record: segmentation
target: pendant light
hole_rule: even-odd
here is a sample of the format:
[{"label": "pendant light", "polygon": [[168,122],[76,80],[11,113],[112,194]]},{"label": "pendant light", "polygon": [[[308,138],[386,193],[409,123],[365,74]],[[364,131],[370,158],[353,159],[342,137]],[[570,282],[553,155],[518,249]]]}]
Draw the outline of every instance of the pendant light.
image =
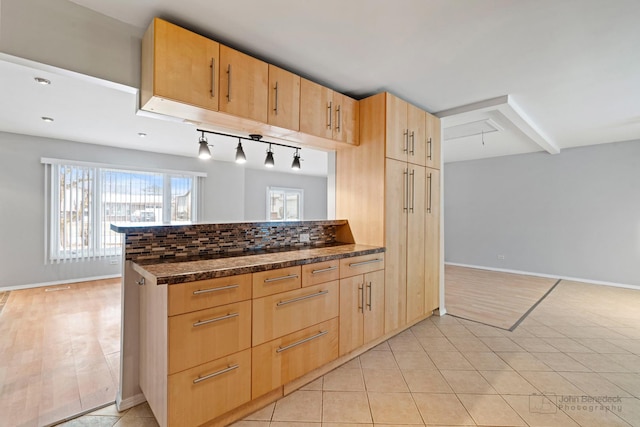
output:
[{"label": "pendant light", "polygon": [[236,149],[235,162],[239,164],[247,163],[246,162],[246,156],[243,150],[241,141],[242,140],[238,139],[238,144]]},{"label": "pendant light", "polygon": [[205,160],[212,158],[210,150],[208,146],[208,142],[205,136],[203,131],[202,134],[200,138],[199,139],[199,158]]},{"label": "pendant light", "polygon": [[274,158],[271,144],[269,144],[269,147],[267,151],[267,155],[264,163],[265,167],[272,168],[275,166]]},{"label": "pendant light", "polygon": [[294,170],[300,170],[301,168],[300,157],[297,147],[296,149],[291,167]]}]

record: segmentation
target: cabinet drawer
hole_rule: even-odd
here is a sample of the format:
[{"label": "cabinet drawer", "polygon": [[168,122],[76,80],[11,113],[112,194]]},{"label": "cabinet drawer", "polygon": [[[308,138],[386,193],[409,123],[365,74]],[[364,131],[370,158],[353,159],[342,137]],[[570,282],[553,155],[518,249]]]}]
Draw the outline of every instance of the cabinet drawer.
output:
[{"label": "cabinet drawer", "polygon": [[251,345],[255,346],[293,332],[319,323],[338,316],[339,308],[339,281],[334,281],[326,283],[260,298],[253,301],[253,341]]},{"label": "cabinet drawer", "polygon": [[339,260],[334,260],[323,262],[304,265],[301,267],[302,273],[302,287],[311,286],[339,279]]},{"label": "cabinet drawer", "polygon": [[313,370],[337,358],[338,354],[338,317],[283,337],[263,344],[252,349],[252,398],[256,398]]},{"label": "cabinet drawer", "polygon": [[181,371],[245,349],[251,346],[251,300],[227,305],[171,317],[168,320],[169,374]]},{"label": "cabinet drawer", "polygon": [[355,257],[340,259],[340,277],[342,278],[362,274],[373,271],[380,270],[385,268],[384,259],[384,253],[376,253],[372,254]]},{"label": "cabinet drawer", "polygon": [[250,299],[251,297],[251,274],[246,274],[213,279],[197,281],[173,285],[168,285],[169,300],[168,305],[168,315],[171,316],[217,306]]},{"label": "cabinet drawer", "polygon": [[295,266],[293,267],[275,269],[257,273],[253,273],[253,298],[258,298],[277,293],[296,289],[301,287],[301,270],[300,266]]},{"label": "cabinet drawer", "polygon": [[251,400],[251,349],[243,351],[170,376],[168,378],[168,423],[169,427],[178,426],[193,426],[200,425],[227,412]]}]

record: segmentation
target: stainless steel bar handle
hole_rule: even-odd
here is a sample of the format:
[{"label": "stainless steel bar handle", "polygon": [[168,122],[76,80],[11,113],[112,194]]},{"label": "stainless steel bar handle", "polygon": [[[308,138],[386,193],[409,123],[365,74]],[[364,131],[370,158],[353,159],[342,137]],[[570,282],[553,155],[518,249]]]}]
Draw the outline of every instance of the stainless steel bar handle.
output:
[{"label": "stainless steel bar handle", "polygon": [[364,304],[365,306],[364,297],[364,284],[358,286],[358,290],[360,298],[360,302],[358,307],[358,311],[364,313]]},{"label": "stainless steel bar handle", "polygon": [[228,85],[227,90],[228,88],[227,94],[227,98],[228,102],[231,102],[231,80],[232,76],[231,69],[231,64],[228,64],[227,75],[228,73]]},{"label": "stainless steel bar handle", "polygon": [[311,274],[317,274],[332,271],[337,269],[339,267],[337,266],[330,266],[330,267],[322,269],[314,270],[312,270]]},{"label": "stainless steel bar handle", "polygon": [[415,131],[412,131],[411,134],[411,147],[410,154],[413,156],[415,152]]},{"label": "stainless steel bar handle", "polygon": [[410,173],[411,183],[411,192],[410,203],[409,212],[413,213],[414,212],[415,198],[415,170],[412,169]]},{"label": "stainless steel bar handle", "polygon": [[329,290],[325,290],[315,293],[295,298],[289,300],[281,301],[276,304],[276,306],[281,306],[286,305],[292,303],[301,301],[327,294],[329,293]]},{"label": "stainless steel bar handle", "polygon": [[275,106],[274,111],[276,116],[278,113],[278,84],[277,80],[274,87],[275,93]]},{"label": "stainless steel bar handle", "polygon": [[427,177],[428,181],[428,187],[429,195],[428,200],[427,213],[431,213],[432,209],[432,173],[429,173]]},{"label": "stainless steel bar handle", "polygon": [[340,132],[341,124],[341,108],[339,104],[336,108],[336,114],[337,118],[336,123],[336,131],[339,132]]},{"label": "stainless steel bar handle", "polygon": [[196,327],[228,319],[238,317],[240,313],[229,313],[227,315],[215,318],[202,321],[199,321],[193,324],[194,327]]},{"label": "stainless steel bar handle", "polygon": [[406,154],[408,152],[408,148],[409,130],[407,129],[406,128],[403,134],[404,142],[404,146],[403,150]]},{"label": "stainless steel bar handle", "polygon": [[293,274],[284,276],[279,277],[271,278],[264,279],[264,283],[269,283],[284,280],[295,278],[299,277],[298,276],[297,274]]},{"label": "stainless steel bar handle", "polygon": [[328,129],[332,129],[332,102],[329,102],[328,105],[328,120],[327,127]]},{"label": "stainless steel bar handle", "polygon": [[405,169],[403,173],[403,211],[407,211],[408,209],[408,169]]},{"label": "stainless steel bar handle", "polygon": [[200,376],[194,380],[193,381],[194,384],[204,381],[217,376],[221,375],[239,368],[239,364],[234,364],[236,365],[231,365],[226,368],[216,372],[204,376]]},{"label": "stainless steel bar handle", "polygon": [[318,338],[322,336],[327,334],[328,332],[326,329],[325,331],[321,331],[318,333],[314,335],[309,337],[293,343],[284,347],[278,347],[278,349],[276,349],[276,353],[279,353],[285,351],[302,344]]},{"label": "stainless steel bar handle", "polygon": [[377,259],[373,259],[359,262],[355,263],[351,263],[350,262],[349,267],[356,267],[364,265],[374,263],[381,262],[384,260],[381,258],[375,258]]},{"label": "stainless steel bar handle", "polygon": [[211,61],[211,93],[210,91],[212,99],[214,96],[215,98],[215,84],[216,80],[215,75],[215,58],[212,58]]},{"label": "stainless steel bar handle", "polygon": [[430,160],[432,159],[432,139],[431,136],[428,140],[429,149],[427,158]]},{"label": "stainless steel bar handle", "polygon": [[370,312],[371,310],[372,312],[372,282],[370,282],[367,284],[368,294],[368,299],[367,306]]},{"label": "stainless steel bar handle", "polygon": [[220,291],[238,288],[240,286],[237,284],[233,284],[235,285],[230,285],[216,288],[202,289],[198,289],[200,290],[193,291],[193,295],[198,295],[203,294]]}]

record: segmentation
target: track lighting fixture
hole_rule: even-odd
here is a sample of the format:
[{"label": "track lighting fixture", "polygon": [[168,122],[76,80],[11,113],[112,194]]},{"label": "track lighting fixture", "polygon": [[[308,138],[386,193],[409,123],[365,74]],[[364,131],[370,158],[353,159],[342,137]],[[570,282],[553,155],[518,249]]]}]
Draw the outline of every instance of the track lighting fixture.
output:
[{"label": "track lighting fixture", "polygon": [[204,135],[204,131],[203,131],[201,136],[199,139],[199,158],[205,160],[209,159],[211,158],[211,154],[206,137]]},{"label": "track lighting fixture", "polygon": [[273,168],[275,165],[274,152],[272,146],[279,146],[289,148],[295,150],[294,157],[291,167],[294,170],[299,170],[301,167],[301,161],[299,151],[303,148],[273,142],[263,141],[261,134],[251,134],[246,137],[233,135],[201,129],[197,129],[197,131],[202,133],[199,139],[199,157],[202,159],[207,159],[211,158],[211,154],[208,142],[205,137],[205,133],[225,136],[238,139],[238,144],[236,148],[236,152],[235,159],[236,163],[245,163],[247,160],[242,144],[242,140],[257,142],[269,145],[264,163],[265,167]]},{"label": "track lighting fixture", "polygon": [[236,149],[235,162],[241,164],[246,163],[246,156],[242,147],[242,144],[240,139],[238,139],[238,144]]}]

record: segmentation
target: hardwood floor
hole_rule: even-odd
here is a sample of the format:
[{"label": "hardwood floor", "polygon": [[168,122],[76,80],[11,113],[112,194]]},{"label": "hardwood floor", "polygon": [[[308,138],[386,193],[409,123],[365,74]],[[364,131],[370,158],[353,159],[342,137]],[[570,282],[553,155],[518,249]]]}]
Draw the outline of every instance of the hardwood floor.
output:
[{"label": "hardwood floor", "polygon": [[556,284],[557,280],[538,277],[520,275],[447,265],[445,265],[445,305],[449,314],[466,319],[505,329],[510,329]]},{"label": "hardwood floor", "polygon": [[0,427],[15,427],[45,426],[114,401],[119,380],[121,301],[121,279],[112,279],[14,291],[10,293],[0,317]]}]

